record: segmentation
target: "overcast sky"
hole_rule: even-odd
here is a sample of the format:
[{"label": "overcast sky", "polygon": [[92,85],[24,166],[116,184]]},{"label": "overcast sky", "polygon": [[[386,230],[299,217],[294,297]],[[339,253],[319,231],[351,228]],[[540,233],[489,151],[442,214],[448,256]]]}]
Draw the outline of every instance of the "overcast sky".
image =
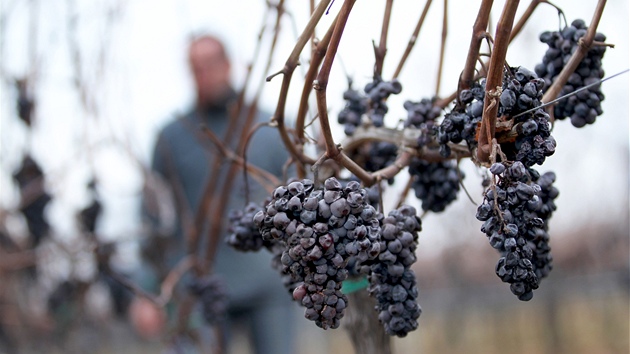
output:
[{"label": "overcast sky", "polygon": [[[72,214],[88,202],[85,185],[94,172],[99,178],[99,191],[105,199],[105,213],[99,228],[103,237],[131,239],[138,235],[138,200],[142,179],[134,159],[146,165],[158,130],[191,105],[193,93],[185,59],[186,40],[190,34],[201,31],[215,33],[224,38],[234,63],[234,83],[238,87],[243,79],[246,65],[252,62],[258,34],[263,25],[267,25],[254,75],[254,89],[267,73],[261,71],[267,56],[275,12],[265,18],[266,8],[263,0],[217,1],[186,0],[14,1],[1,1],[2,27],[0,31],[2,82],[0,89],[0,208],[15,209],[19,199],[10,176],[18,166],[25,151],[30,151],[46,172],[49,188],[55,199],[47,210],[56,232],[65,238],[76,234]],[[552,234],[576,230],[583,222],[600,221],[628,225],[628,73],[603,84],[606,99],[603,103],[604,115],[593,125],[578,130],[565,121],[557,122],[553,133],[558,143],[557,151],[538,171],[556,171],[560,196],[557,201],[558,209],[551,223]],[[341,95],[346,86],[345,74],[351,75],[360,88],[370,80],[373,63],[372,41],[379,39],[384,1],[356,1],[329,80],[328,99],[333,118],[343,106]],[[390,110],[386,123],[392,125],[406,114],[401,105],[406,99],[417,100],[434,95],[443,6],[441,1],[434,1],[417,44],[400,77],[404,92],[389,100]],[[454,90],[464,62],[479,1],[449,1],[449,27],[441,95],[448,95]],[[460,193],[459,200],[444,213],[425,216],[423,238],[427,244],[443,245],[478,231],[480,224],[474,217],[476,208]],[[598,29],[617,47],[607,50],[603,63],[608,76],[628,68],[628,1],[609,1]],[[542,58],[547,46],[537,41],[540,31],[558,29],[557,11],[543,3],[508,52],[507,61],[512,66],[522,65],[532,69]],[[384,77],[391,77],[424,5],[423,1],[402,0],[394,2]],[[307,1],[289,1],[289,15],[282,20],[283,29],[270,72],[281,69],[308,17]],[[31,73],[36,69],[35,93],[38,101],[35,126],[30,134],[16,117],[14,109],[15,90],[9,85],[11,79]],[[569,22],[581,17],[589,24],[596,1],[556,0],[556,4],[563,8]],[[464,183],[477,203],[481,201],[480,176],[471,162],[463,165],[467,175]],[[80,77],[92,109],[82,106],[74,81],[76,60],[70,43],[76,43],[81,66]],[[274,110],[281,77],[263,86],[261,106],[270,111]],[[299,78],[306,68],[299,67],[290,92],[287,115],[295,114],[302,83]],[[321,36],[343,2],[337,0],[317,31]],[[496,0],[492,20],[496,22],[504,2]],[[335,137],[342,140],[343,132],[336,127]],[[519,13],[529,4],[523,0]]]}]

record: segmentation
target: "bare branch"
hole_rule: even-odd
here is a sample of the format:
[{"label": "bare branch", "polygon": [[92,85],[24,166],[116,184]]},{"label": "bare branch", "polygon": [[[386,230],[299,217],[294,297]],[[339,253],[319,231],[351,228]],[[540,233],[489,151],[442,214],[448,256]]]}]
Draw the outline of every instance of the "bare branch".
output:
[{"label": "bare branch", "polygon": [[280,180],[275,176],[267,171],[249,163],[247,163],[245,159],[229,149],[225,147],[215,134],[205,126],[202,126],[201,129],[218,149],[221,155],[231,161],[238,164],[239,167],[245,167],[248,174],[249,174],[268,191],[271,191],[280,184]]},{"label": "bare branch", "polygon": [[514,26],[510,35],[509,41],[512,42],[515,37],[519,34],[522,29],[533,13],[536,8],[541,2],[545,2],[545,0],[531,0],[529,5],[519,20]]},{"label": "bare branch", "polygon": [[36,265],[37,259],[35,252],[32,250],[26,250],[19,252],[11,253],[7,253],[0,249],[0,275],[4,272],[10,272],[29,267]]},{"label": "bare branch", "polygon": [[334,142],[329,122],[326,100],[326,91],[328,80],[334,59],[349,15],[355,0],[346,0],[341,8],[337,22],[333,32],[331,40],[321,69],[316,79],[313,83],[313,86],[316,91],[317,103],[321,131],[326,145],[326,152],[328,157],[334,159],[340,154],[339,149]]},{"label": "bare branch", "polygon": [[393,0],[387,0],[383,19],[380,39],[378,47],[374,46],[375,59],[375,73],[378,77],[382,76],[382,72],[384,61],[385,56],[387,51],[387,37],[391,15],[392,10]]},{"label": "bare branch", "polygon": [[127,278],[111,269],[111,268],[107,266],[103,268],[104,272],[108,274],[111,278],[135,294],[135,295],[140,296],[147,299],[157,306],[161,307],[162,305],[156,296],[146,291]]},{"label": "bare branch", "polygon": [[[312,53],[310,65],[305,78],[296,120],[296,128],[295,126],[297,142],[300,146],[299,151],[303,152],[302,146],[305,142],[304,136],[305,132],[305,120],[308,110],[308,102],[310,94],[312,91],[312,83],[315,79],[317,75],[319,67],[324,57],[337,21],[338,17],[336,17],[326,33],[323,39],[317,44]],[[305,170],[303,164],[297,164],[297,170],[298,178],[305,178]]]},{"label": "bare branch", "polygon": [[169,273],[162,283],[161,287],[161,291],[159,297],[155,300],[160,306],[164,306],[171,300],[174,288],[179,281],[183,276],[194,264],[194,258],[189,255],[181,259],[173,269]]},{"label": "bare branch", "polygon": [[442,27],[441,40],[440,53],[438,69],[437,74],[437,79],[435,93],[435,97],[439,97],[444,60],[445,49],[448,30],[448,0],[444,0],[444,7]]},{"label": "bare branch", "polygon": [[403,169],[408,166],[413,155],[413,153],[408,149],[404,149],[400,155],[393,164],[372,173],[373,179],[378,180],[386,180],[391,178],[395,176]]},{"label": "bare branch", "polygon": [[400,195],[397,203],[396,204],[396,208],[399,208],[404,204],[412,185],[414,181],[414,177],[412,176],[408,176],[408,178],[407,182]]},{"label": "bare branch", "polygon": [[[329,4],[330,0],[323,0],[318,5],[293,49],[282,70],[283,78],[276,108],[276,110],[272,119],[277,123],[278,128],[282,141],[292,157],[299,165],[312,162],[297,149],[294,143],[289,136],[285,126],[284,116],[288,91],[292,75],[298,63],[300,53],[308,41],[309,37],[314,33],[315,27]],[[268,81],[273,77],[268,77],[267,80]]]},{"label": "bare branch", "polygon": [[408,57],[416,42],[425,19],[428,11],[433,0],[427,0],[419,20],[418,21],[413,33],[401,58],[393,76],[393,78],[397,78],[400,74],[405,63]]},{"label": "bare branch", "polygon": [[[224,183],[221,187],[221,197],[215,200],[215,207],[210,215],[209,228],[207,235],[208,239],[202,269],[205,274],[211,273],[214,259],[221,238],[220,235],[223,229],[225,220],[224,216],[226,211],[223,206],[227,205],[232,191],[232,187],[238,172],[238,165],[232,161]],[[262,80],[257,93],[249,109],[248,114],[244,124],[239,131],[241,132],[237,149],[237,154],[243,157],[247,144],[247,138],[250,128],[253,124],[257,111],[258,102],[262,89]],[[280,31],[280,25],[284,10],[284,0],[280,0],[276,7],[277,12],[276,21],[274,28],[274,34],[271,45],[264,72],[268,72],[270,67]]]}]

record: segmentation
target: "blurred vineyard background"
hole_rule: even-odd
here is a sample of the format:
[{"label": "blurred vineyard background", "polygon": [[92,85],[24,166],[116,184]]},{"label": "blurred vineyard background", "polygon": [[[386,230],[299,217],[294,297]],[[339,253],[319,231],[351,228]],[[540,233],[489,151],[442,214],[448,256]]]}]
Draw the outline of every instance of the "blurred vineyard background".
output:
[{"label": "blurred vineyard background", "polygon": [[[586,233],[570,236],[574,241],[575,248],[562,250],[556,247],[554,271],[537,292],[535,298],[529,302],[514,301],[513,297],[489,270],[494,266],[496,258],[493,249],[479,246],[479,242],[464,243],[447,249],[434,259],[421,258],[416,268],[420,290],[419,302],[423,308],[419,329],[407,337],[393,339],[394,353],[518,353],[576,353],[580,354],[605,353],[625,353],[629,351],[630,316],[628,264],[628,235],[619,227],[600,225],[595,228],[602,232],[596,241]],[[148,342],[140,340],[123,318],[107,317],[96,318],[82,314],[78,320],[58,323],[54,330],[46,329],[44,324],[35,332],[20,332],[18,327],[13,328],[29,352],[66,353],[140,353],[159,352],[162,347],[159,341]],[[296,354],[315,354],[320,353],[343,354],[352,352],[352,345],[344,329],[322,331],[306,321],[299,321],[299,348],[294,349]],[[228,354],[244,354],[252,352],[246,337],[237,334],[236,344]],[[5,302],[1,308],[4,319],[10,322],[12,311]],[[77,313],[67,313],[68,318]]]},{"label": "blurred vineyard background", "polygon": [[[139,224],[139,196],[143,186],[143,172],[158,129],[189,105],[193,95],[185,61],[185,48],[188,35],[200,31],[217,32],[225,39],[236,68],[234,81],[238,86],[253,55],[260,26],[267,25],[261,48],[269,45],[271,19],[264,19],[265,1],[255,0],[233,2],[200,0],[151,2],[104,0],[89,2],[75,1],[2,0],[0,8],[0,353],[159,353],[164,347],[160,341],[143,341],[134,334],[124,315],[125,300],[116,304],[105,280],[100,277],[93,247],[76,223],[76,214],[91,203],[90,180],[96,175],[104,210],[95,233],[100,244],[116,245],[109,264],[123,273],[138,265],[137,242],[145,236]],[[394,353],[630,353],[629,98],[627,73],[604,84],[603,116],[593,125],[577,130],[567,122],[558,122],[553,131],[559,147],[539,171],[555,170],[560,194],[550,230],[554,269],[530,302],[519,302],[493,273],[498,255],[489,246],[474,215],[476,209],[464,194],[443,213],[424,216],[416,267],[422,312],[419,329],[403,339],[394,338]],[[342,93],[347,86],[346,73],[361,85],[369,80],[373,63],[372,40],[379,37],[383,3],[357,2],[339,51],[339,66],[334,66],[328,97],[334,114],[343,108]],[[432,96],[441,26],[441,2],[435,2],[401,79],[404,88],[398,102],[393,98],[387,123],[393,125],[405,114],[401,100]],[[13,177],[26,153],[34,157],[46,178],[45,186],[53,198],[45,211],[54,242],[45,242],[38,252],[16,252],[13,246],[28,248],[28,229],[20,212],[20,192]],[[449,95],[462,69],[478,1],[450,1],[447,52],[441,95]],[[603,61],[607,76],[628,68],[628,1],[610,1],[599,28],[617,48],[609,48]],[[508,52],[509,63],[533,68],[547,48],[537,40],[541,31],[557,29],[557,11],[542,4]],[[304,319],[296,306],[299,328],[298,354],[351,352],[352,346],[344,330],[322,331]],[[394,19],[384,73],[390,74],[425,3],[394,2]],[[280,69],[309,13],[307,6],[288,1],[288,12],[272,68]],[[16,117],[16,78],[30,78],[36,103],[33,125],[29,128]],[[588,22],[596,2],[559,0],[554,3],[564,9],[569,21],[580,16]],[[475,203],[481,200],[480,174],[469,161],[461,163],[466,175],[464,184]],[[280,80],[266,84],[261,100],[263,109],[273,111]],[[55,289],[62,298],[64,290],[84,300],[79,304],[58,303],[53,314],[48,311]],[[402,176],[386,195],[386,207],[396,200],[405,181]],[[250,348],[244,337],[228,354],[249,353]],[[37,262],[38,282],[23,276]],[[497,0],[492,18],[497,18],[503,2]],[[288,103],[288,111],[296,111],[295,103]],[[263,78],[267,73],[258,72],[253,76]],[[412,196],[407,201],[420,205]]]}]

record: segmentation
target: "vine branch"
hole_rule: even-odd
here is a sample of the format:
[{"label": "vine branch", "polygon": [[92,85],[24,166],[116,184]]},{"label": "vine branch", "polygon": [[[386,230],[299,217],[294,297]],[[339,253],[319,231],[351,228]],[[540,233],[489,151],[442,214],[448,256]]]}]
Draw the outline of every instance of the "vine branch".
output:
[{"label": "vine branch", "polygon": [[484,106],[480,132],[478,142],[477,158],[482,162],[486,162],[490,161],[490,157],[492,142],[494,138],[497,115],[499,104],[498,99],[501,93],[502,81],[506,55],[514,19],[519,4],[519,0],[508,0],[505,4],[502,14],[498,22],[486,82],[486,97],[484,101]]},{"label": "vine branch", "polygon": [[[301,95],[296,121],[296,128],[295,126],[297,143],[302,147],[305,142],[305,121],[308,110],[308,101],[310,94],[312,91],[312,83],[315,79],[317,75],[319,67],[326,53],[335,26],[336,26],[338,15],[334,20],[323,38],[316,45],[312,52],[310,65],[306,75]],[[305,170],[302,164],[297,164],[297,170],[298,178],[305,178]]]},{"label": "vine branch", "polygon": [[397,78],[400,74],[404,65],[406,62],[408,57],[416,42],[425,19],[428,11],[433,0],[427,0],[424,7],[420,17],[412,34],[409,40],[406,48],[399,62],[394,74],[393,73],[393,78]]},{"label": "vine branch", "polygon": [[448,31],[448,0],[444,0],[444,6],[443,17],[441,38],[440,53],[437,75],[435,93],[435,97],[439,97],[443,68],[446,42]]},{"label": "vine branch", "polygon": [[529,5],[519,20],[514,26],[510,35],[510,42],[512,42],[514,38],[518,35],[524,26],[531,16],[538,5],[543,2],[547,2],[544,0],[531,0]]},{"label": "vine branch", "polygon": [[387,50],[387,38],[388,32],[392,9],[393,4],[393,0],[387,0],[383,19],[381,32],[380,39],[378,47],[373,44],[374,51],[375,57],[375,73],[378,77],[382,76],[382,71],[385,57]]},{"label": "vine branch", "polygon": [[[283,73],[283,80],[281,84],[281,89],[278,98],[278,102],[276,106],[276,110],[272,119],[277,123],[279,133],[284,144],[290,154],[299,165],[307,163],[312,165],[313,161],[299,151],[291,140],[285,126],[284,116],[288,91],[293,73],[298,64],[300,54],[309,39],[313,34],[316,26],[331,0],[322,0],[315,9],[304,30],[299,37],[297,42],[287,60],[284,67],[279,73]],[[274,74],[265,80],[269,81],[274,77]]]},{"label": "vine branch", "polygon": [[[464,89],[470,88],[474,79],[475,66],[478,58],[482,41],[485,36],[491,10],[493,4],[493,0],[483,0],[480,7],[476,20],[473,26],[473,31],[464,69],[460,77],[458,85],[458,92]],[[459,95],[456,93],[457,107],[462,109],[459,99]]]},{"label": "vine branch", "polygon": [[335,159],[340,152],[333,139],[328,116],[328,110],[326,100],[326,91],[328,80],[334,59],[348,18],[351,10],[356,0],[346,0],[343,5],[338,16],[337,22],[333,31],[332,37],[329,45],[320,71],[316,79],[313,83],[313,87],[316,91],[317,105],[320,124],[326,147],[326,153],[329,158]]},{"label": "vine branch", "polygon": [[[203,271],[207,274],[211,273],[213,263],[220,239],[220,235],[223,229],[225,220],[224,215],[226,210],[223,206],[228,205],[229,198],[232,193],[232,187],[238,172],[238,165],[233,161],[230,166],[227,176],[222,187],[221,194],[217,201],[213,212],[210,216],[208,235],[208,241],[204,258],[203,267]],[[258,101],[262,91],[262,82],[249,109],[245,123],[240,130],[241,134],[238,141],[237,154],[240,156],[244,156],[247,143],[247,136],[257,114]],[[284,0],[280,0],[276,7],[277,12],[276,21],[274,28],[274,33],[264,72],[268,72],[270,67],[280,31],[280,25],[281,19],[284,13]],[[308,40],[307,36],[304,43]]]}]

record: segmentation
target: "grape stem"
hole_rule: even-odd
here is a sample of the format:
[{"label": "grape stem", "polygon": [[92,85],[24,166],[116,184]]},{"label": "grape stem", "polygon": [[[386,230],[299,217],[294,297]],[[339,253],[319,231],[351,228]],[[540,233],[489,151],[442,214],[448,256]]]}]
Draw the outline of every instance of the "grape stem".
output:
[{"label": "grape stem", "polygon": [[313,180],[315,184],[315,187],[318,188],[320,187],[319,182],[320,182],[319,177],[319,169],[322,164],[328,160],[326,153],[323,153],[311,167],[311,171],[313,172]]}]

